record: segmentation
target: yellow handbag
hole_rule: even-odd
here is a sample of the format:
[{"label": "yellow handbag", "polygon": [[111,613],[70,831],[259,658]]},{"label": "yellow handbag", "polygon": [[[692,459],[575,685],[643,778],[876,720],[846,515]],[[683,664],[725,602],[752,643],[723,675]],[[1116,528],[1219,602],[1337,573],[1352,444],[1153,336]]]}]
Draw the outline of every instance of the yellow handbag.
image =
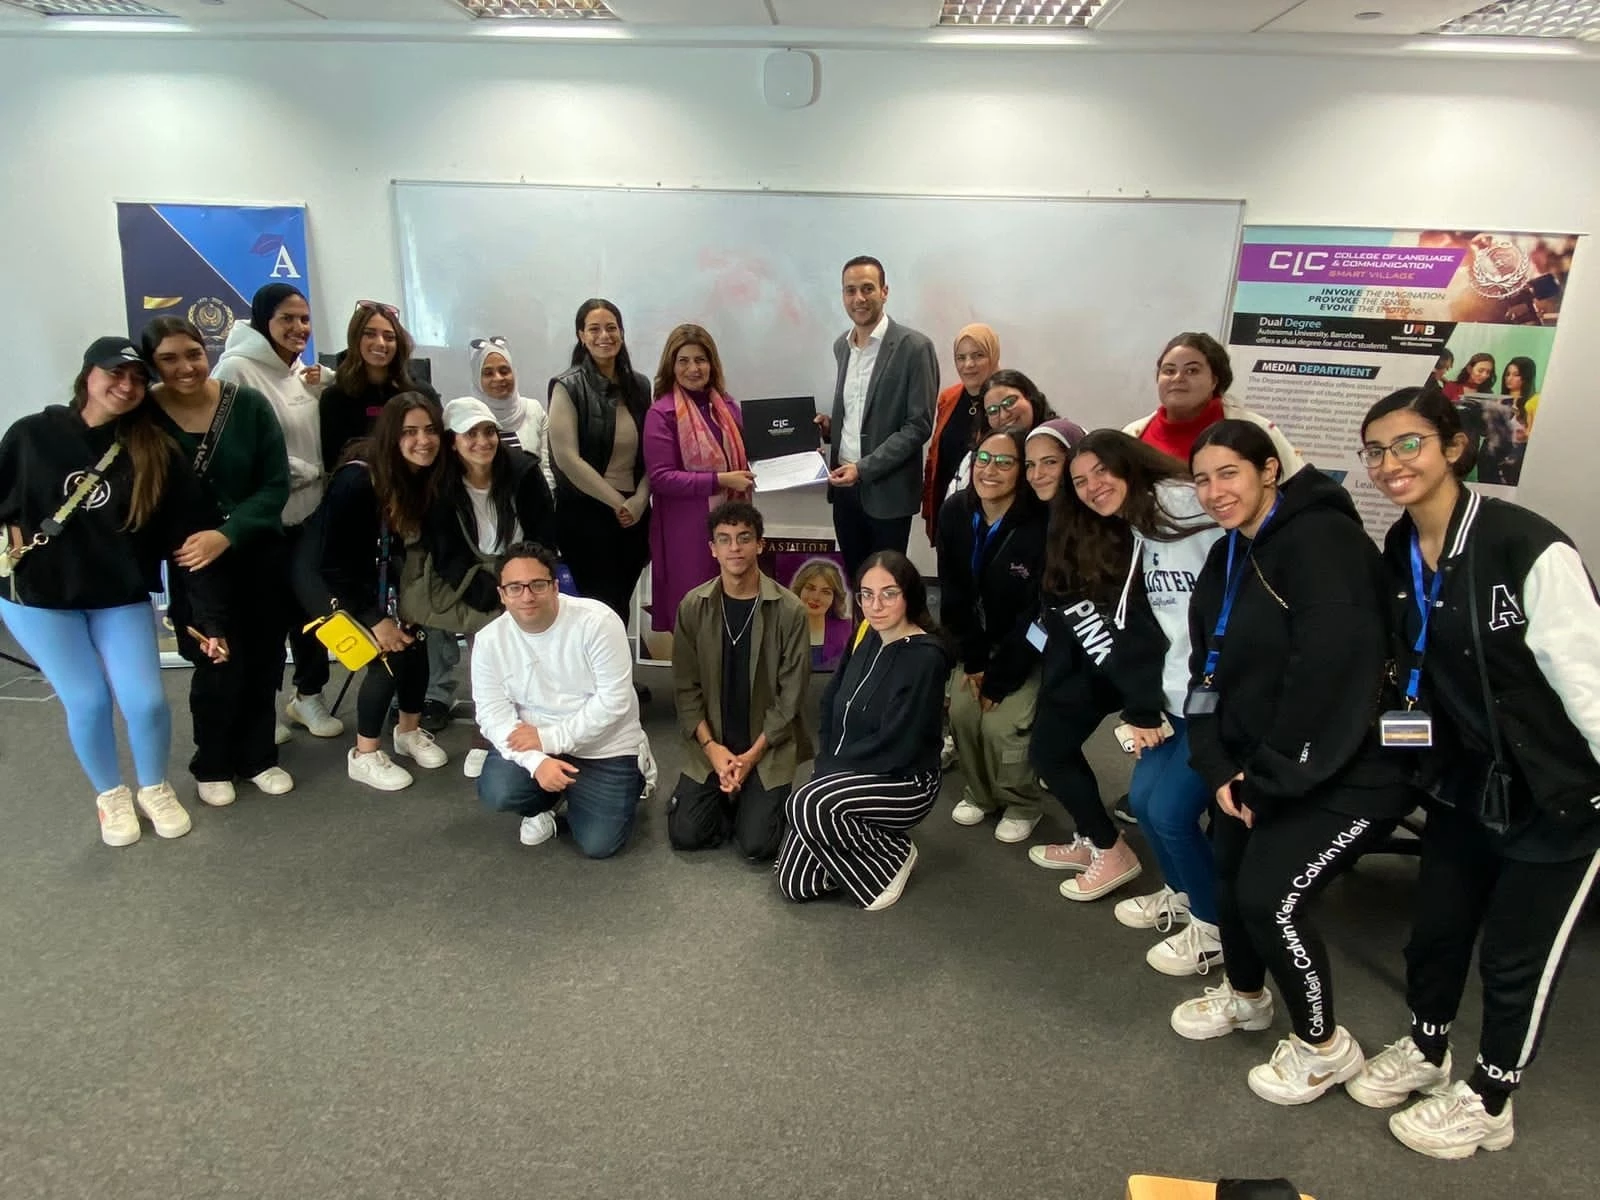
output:
[{"label": "yellow handbag", "polygon": [[343,610],[335,610],[331,615],[311,622],[304,627],[305,632],[314,632],[318,640],[353,674],[381,655],[382,651],[369,630]]}]

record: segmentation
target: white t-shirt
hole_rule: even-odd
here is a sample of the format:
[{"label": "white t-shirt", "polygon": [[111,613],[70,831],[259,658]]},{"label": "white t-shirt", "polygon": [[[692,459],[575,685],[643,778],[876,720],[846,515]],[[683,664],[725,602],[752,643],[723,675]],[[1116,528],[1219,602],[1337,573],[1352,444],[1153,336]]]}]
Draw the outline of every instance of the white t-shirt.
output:
[{"label": "white t-shirt", "polygon": [[478,537],[478,550],[485,555],[495,555],[501,553],[505,547],[522,540],[521,523],[514,518],[510,536],[502,540],[499,536],[497,526],[498,516],[490,488],[479,489],[467,484],[466,489],[473,510]]},{"label": "white t-shirt", "polygon": [[[632,659],[624,623],[608,606],[596,600],[562,595],[556,620],[542,634],[524,632],[509,612],[496,618],[478,634],[471,652],[472,689],[478,727],[503,758],[534,772],[547,755],[570,755],[586,758],[638,756],[648,779],[654,774],[632,680]],[[506,741],[519,721],[537,728],[544,751],[514,751]]]}]

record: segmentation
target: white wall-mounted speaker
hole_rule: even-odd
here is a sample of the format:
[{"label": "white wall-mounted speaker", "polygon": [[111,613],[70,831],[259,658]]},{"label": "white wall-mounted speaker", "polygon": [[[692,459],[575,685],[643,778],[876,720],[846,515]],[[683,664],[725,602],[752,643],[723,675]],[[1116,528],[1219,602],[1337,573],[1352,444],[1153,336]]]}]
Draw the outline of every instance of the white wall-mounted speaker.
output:
[{"label": "white wall-mounted speaker", "polygon": [[769,106],[784,109],[798,109],[811,105],[817,97],[818,77],[818,61],[812,54],[801,51],[786,50],[770,53],[764,61],[762,82],[764,99]]}]

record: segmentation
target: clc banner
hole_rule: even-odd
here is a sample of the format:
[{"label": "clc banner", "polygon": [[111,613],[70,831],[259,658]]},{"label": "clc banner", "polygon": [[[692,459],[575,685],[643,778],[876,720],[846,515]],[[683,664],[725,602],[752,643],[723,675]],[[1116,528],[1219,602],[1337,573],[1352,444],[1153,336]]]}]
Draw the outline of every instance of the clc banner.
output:
[{"label": "clc banner", "polygon": [[1379,538],[1397,516],[1355,460],[1361,419],[1372,403],[1395,390],[1435,379],[1457,407],[1479,453],[1475,480],[1493,494],[1513,498],[1536,421],[1566,283],[1580,238],[1571,234],[1482,231],[1248,227],[1244,231],[1229,340],[1237,400],[1274,420],[1312,463],[1346,482],[1369,530]]},{"label": "clc banner", "polygon": [[[136,339],[149,322],[158,316],[180,316],[190,320],[203,332],[213,365],[235,320],[248,320],[250,299],[264,283],[290,283],[310,298],[304,207],[250,207],[189,204],[117,203],[129,335]],[[306,361],[316,362],[314,345],[307,345]]]}]

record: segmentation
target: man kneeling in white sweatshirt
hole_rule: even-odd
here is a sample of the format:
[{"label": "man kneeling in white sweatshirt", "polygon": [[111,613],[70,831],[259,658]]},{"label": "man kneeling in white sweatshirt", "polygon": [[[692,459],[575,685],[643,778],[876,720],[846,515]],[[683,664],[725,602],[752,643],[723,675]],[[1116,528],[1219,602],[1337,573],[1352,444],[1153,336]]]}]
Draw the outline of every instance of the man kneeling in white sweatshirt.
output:
[{"label": "man kneeling in white sweatshirt", "polygon": [[564,801],[571,833],[579,848],[590,858],[608,858],[624,847],[655,768],[639,716],[626,629],[615,613],[599,601],[559,595],[555,581],[556,555],[537,542],[512,545],[500,563],[499,592],[506,611],[478,634],[471,652],[472,689],[479,728],[492,747],[477,783],[480,800],[490,809],[521,814],[521,843],[536,846],[557,834],[554,809]]}]

